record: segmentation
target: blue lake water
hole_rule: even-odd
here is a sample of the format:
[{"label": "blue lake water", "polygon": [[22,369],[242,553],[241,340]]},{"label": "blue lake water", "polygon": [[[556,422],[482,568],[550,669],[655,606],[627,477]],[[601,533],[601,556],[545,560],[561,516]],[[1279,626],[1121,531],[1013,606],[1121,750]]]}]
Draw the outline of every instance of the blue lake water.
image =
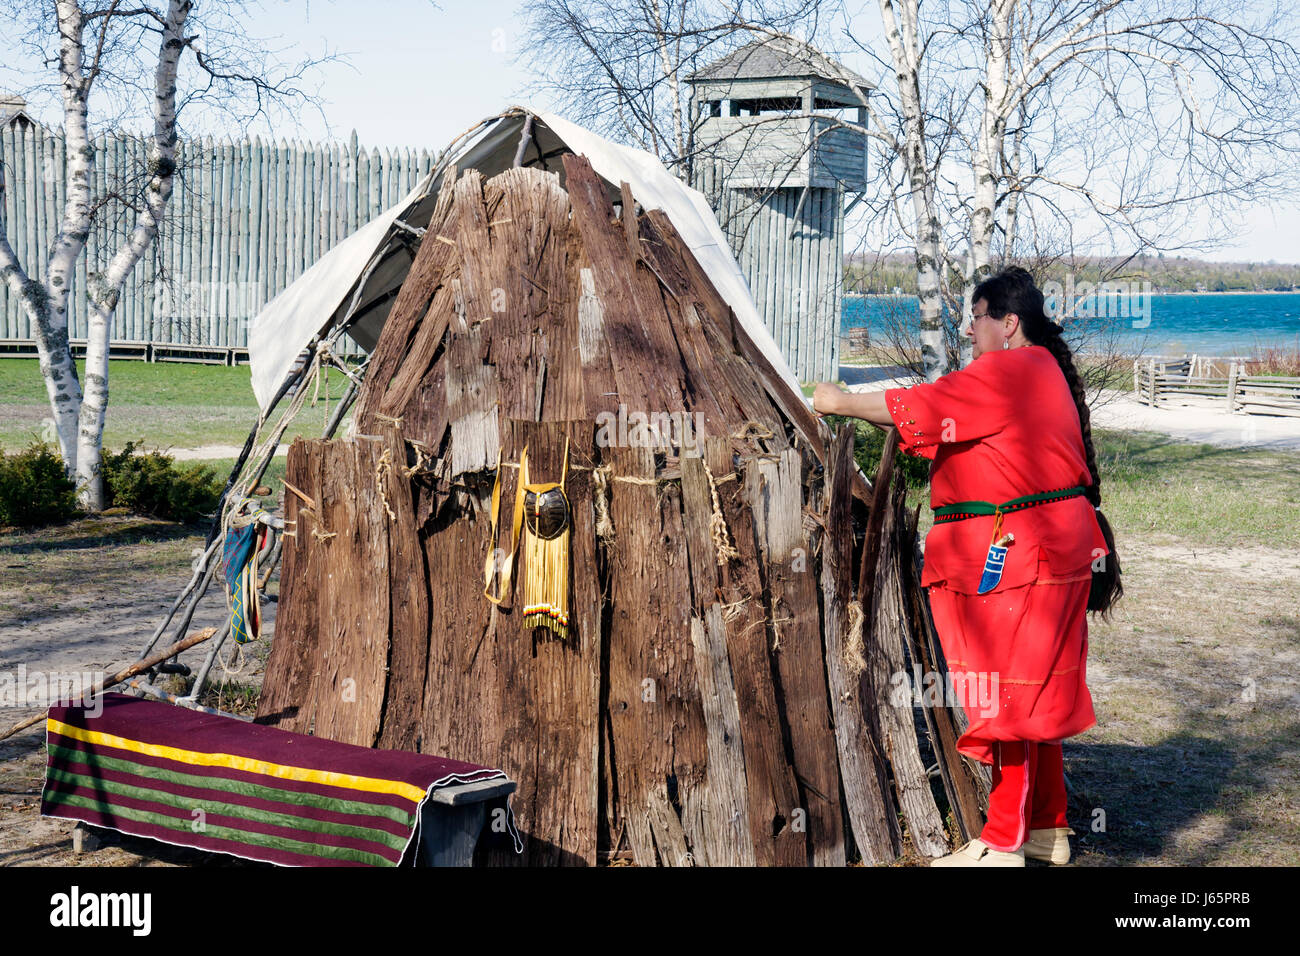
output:
[{"label": "blue lake water", "polygon": [[[1211,356],[1251,356],[1258,347],[1300,347],[1300,293],[1225,294],[1224,293],[1155,295],[1098,303],[1092,308],[1097,317],[1076,318],[1081,328],[1111,327],[1119,345],[1136,353],[1177,355],[1185,352]],[[843,307],[843,329],[866,326],[871,333],[877,333],[895,316],[900,323],[919,323],[919,309],[914,296],[845,297]]]}]

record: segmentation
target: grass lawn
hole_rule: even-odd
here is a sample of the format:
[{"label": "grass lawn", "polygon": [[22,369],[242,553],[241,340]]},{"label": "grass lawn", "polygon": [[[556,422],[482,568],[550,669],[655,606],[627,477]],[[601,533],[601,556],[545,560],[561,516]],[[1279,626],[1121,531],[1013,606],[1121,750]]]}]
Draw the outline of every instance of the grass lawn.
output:
[{"label": "grass lawn", "polygon": [[[258,414],[248,366],[232,367],[116,360],[110,362],[109,383],[110,395],[105,427],[104,447],[115,451],[129,441],[143,441],[148,448],[190,448],[211,445],[242,445]],[[5,407],[0,423],[0,449],[14,451],[41,437],[51,413],[36,359],[0,358],[0,407]],[[326,390],[322,387],[321,400],[314,408],[308,403],[284,437],[288,442],[298,435],[318,436],[329,418],[331,404],[324,401]],[[342,372],[329,376],[329,395],[335,399],[342,393],[345,382]]]},{"label": "grass lawn", "polygon": [[[255,413],[257,407],[251,386],[249,366],[230,367],[181,363],[150,363],[126,360],[111,360],[109,376],[111,401],[129,405],[182,406],[209,404],[227,407],[240,407]],[[0,358],[0,404],[42,403],[47,399],[37,360],[29,358]],[[84,361],[78,360],[78,374],[84,375]]]},{"label": "grass lawn", "polygon": [[[271,495],[277,499],[283,489],[282,479],[285,473],[286,458],[282,455],[272,459],[262,479],[262,484],[271,489]],[[223,485],[234,466],[236,458],[223,458],[219,459],[202,459],[184,463],[203,466],[215,473]]]},{"label": "grass lawn", "polygon": [[1109,621],[1090,619],[1088,677],[1099,725],[1065,744],[1067,771],[1073,785],[1072,818],[1085,824],[1076,845],[1082,863],[1165,863],[1223,865],[1300,864],[1300,569],[1300,453],[1265,452],[1176,443],[1161,434],[1101,432],[1097,441],[1102,463],[1104,509],[1115,531],[1125,590]]},{"label": "grass lawn", "polygon": [[1177,441],[1162,433],[1098,430],[1093,434],[1102,481],[1102,508],[1116,533],[1154,539],[1171,535],[1188,545],[1217,549],[1251,546],[1300,551],[1300,452],[1218,447]]}]

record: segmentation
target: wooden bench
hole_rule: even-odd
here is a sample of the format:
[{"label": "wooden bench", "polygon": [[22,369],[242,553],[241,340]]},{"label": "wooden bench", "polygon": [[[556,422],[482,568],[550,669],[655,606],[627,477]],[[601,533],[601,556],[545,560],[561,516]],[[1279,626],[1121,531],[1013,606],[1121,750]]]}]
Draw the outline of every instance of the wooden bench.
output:
[{"label": "wooden bench", "polygon": [[509,833],[517,851],[523,848],[507,803],[517,785],[502,771],[440,756],[342,743],[260,724],[218,712],[109,692],[97,698],[95,707],[70,702],[52,705],[47,712],[48,759],[41,816],[74,820],[73,850],[86,851],[88,834],[111,830],[168,844],[287,866],[394,865],[471,866],[477,843],[490,817]]},{"label": "wooden bench", "polygon": [[437,789],[423,805],[416,861],[418,865],[432,867],[471,867],[478,840],[488,822],[489,810],[505,811],[507,798],[515,791],[517,784],[510,780],[490,780]]},{"label": "wooden bench", "polygon": [[153,343],[151,361],[160,362],[179,362],[233,366],[241,363],[240,355],[247,361],[247,348],[171,343]]},{"label": "wooden bench", "polygon": [[[517,788],[516,782],[508,780],[490,780],[436,789],[424,804],[421,813],[420,829],[413,863],[423,867],[471,867],[478,841],[488,823],[489,811],[495,810],[506,811],[506,800]],[[82,821],[77,823],[72,832],[73,852],[79,855],[92,852],[108,842],[105,835],[114,832]]]}]

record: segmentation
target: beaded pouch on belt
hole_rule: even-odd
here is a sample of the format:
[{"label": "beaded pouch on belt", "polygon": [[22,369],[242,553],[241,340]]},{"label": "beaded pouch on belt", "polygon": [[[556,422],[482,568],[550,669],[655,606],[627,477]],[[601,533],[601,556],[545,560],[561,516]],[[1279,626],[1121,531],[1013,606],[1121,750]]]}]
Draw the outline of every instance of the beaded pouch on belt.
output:
[{"label": "beaded pouch on belt", "polygon": [[985,594],[995,589],[1000,580],[1005,563],[1008,547],[1014,543],[1014,535],[1010,533],[1000,536],[1003,513],[1083,495],[1086,491],[1081,485],[1071,487],[1028,495],[997,504],[985,501],[963,501],[933,509],[936,523],[941,523],[983,515],[995,515],[995,520],[992,538],[977,593]]},{"label": "beaded pouch on belt", "polygon": [[1009,533],[998,539],[996,535],[1000,529],[1001,517],[1000,512],[995,523],[994,540],[990,545],[977,593],[982,595],[992,591],[999,583],[1005,563],[1006,554],[1009,546],[1014,543],[1014,535]]}]

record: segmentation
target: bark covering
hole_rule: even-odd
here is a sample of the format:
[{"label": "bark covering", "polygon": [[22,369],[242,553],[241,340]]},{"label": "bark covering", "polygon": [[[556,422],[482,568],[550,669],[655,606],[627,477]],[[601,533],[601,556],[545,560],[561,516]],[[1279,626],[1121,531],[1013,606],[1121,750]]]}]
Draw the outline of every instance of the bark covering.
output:
[{"label": "bark covering", "polygon": [[[512,804],[527,849],[517,858],[506,841],[487,841],[491,863],[592,864],[619,855],[641,865],[841,865],[855,856],[882,863],[901,851],[898,812],[926,825],[924,849],[933,853],[939,814],[924,778],[909,708],[890,718],[880,688],[842,663],[868,497],[846,433],[829,449],[820,423],[787,391],[661,212],[637,213],[631,190],[609,191],[584,159],[569,156],[563,177],[518,167],[485,181],[475,170],[448,181],[370,363],[350,440],[295,442],[287,477],[307,497],[289,496],[296,536],[286,540],[280,633],[273,645],[259,719],[356,743],[407,748],[502,768],[520,783]],[[531,482],[560,481],[566,444],[572,529],[569,635],[522,626],[522,568],[498,607],[484,596],[484,561],[499,570],[511,545],[511,513],[525,447]],[[902,662],[912,641],[907,614],[874,630],[882,662]],[[874,585],[890,587],[895,610],[906,598],[892,557],[875,564]],[[905,760],[903,800],[894,795],[890,753]],[[354,678],[356,699],[341,705],[338,687]],[[493,537],[492,499],[498,477],[500,515]],[[891,519],[877,547],[899,539]]]}]

